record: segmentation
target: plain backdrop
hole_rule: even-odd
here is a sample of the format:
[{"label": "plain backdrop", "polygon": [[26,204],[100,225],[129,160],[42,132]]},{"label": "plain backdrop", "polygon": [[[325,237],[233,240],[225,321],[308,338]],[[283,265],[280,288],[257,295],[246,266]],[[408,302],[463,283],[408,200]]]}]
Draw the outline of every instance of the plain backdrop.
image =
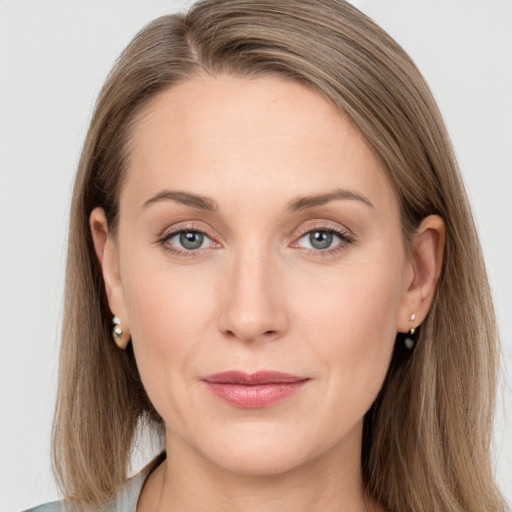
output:
[{"label": "plain backdrop", "polygon": [[[168,0],[0,0],[0,512],[15,512],[59,497],[51,478],[49,451],[51,419],[54,408],[68,210],[72,180],[95,99],[113,62],[135,33],[153,18],[182,8],[185,2]],[[505,494],[512,502],[512,394],[510,380],[512,369],[512,227],[512,126],[512,0],[354,0],[354,4],[383,26],[408,51],[426,77],[443,112],[459,158],[481,236],[498,313],[503,345],[503,369],[498,398],[494,450],[498,479]]]}]

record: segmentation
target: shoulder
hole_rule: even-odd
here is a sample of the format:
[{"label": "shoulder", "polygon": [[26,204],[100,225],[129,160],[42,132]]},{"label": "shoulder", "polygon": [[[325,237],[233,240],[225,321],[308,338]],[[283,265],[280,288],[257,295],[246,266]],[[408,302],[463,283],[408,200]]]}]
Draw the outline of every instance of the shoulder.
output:
[{"label": "shoulder", "polygon": [[[40,505],[36,507],[22,511],[25,512],[66,512],[67,509],[64,504],[64,500],[61,500]],[[117,512],[118,509],[115,508],[111,505],[105,505],[98,508],[90,512]],[[119,509],[120,512],[124,512],[123,509]]]},{"label": "shoulder", "polygon": [[[137,503],[143,486],[147,477],[165,458],[165,451],[154,459],[144,468],[138,473],[126,481],[123,487],[111,503],[99,507],[96,512],[136,512]],[[41,505],[24,511],[25,512],[66,512],[63,500]]]},{"label": "shoulder", "polygon": [[57,502],[53,502],[41,505],[34,508],[29,509],[23,512],[64,512],[64,509],[61,501],[55,501]]},{"label": "shoulder", "polygon": [[[90,512],[135,512],[139,495],[144,482],[145,473],[141,472],[125,482],[123,487],[112,502],[92,508]],[[60,500],[40,505],[36,507],[23,511],[26,512],[66,512],[66,508],[64,500]]]}]

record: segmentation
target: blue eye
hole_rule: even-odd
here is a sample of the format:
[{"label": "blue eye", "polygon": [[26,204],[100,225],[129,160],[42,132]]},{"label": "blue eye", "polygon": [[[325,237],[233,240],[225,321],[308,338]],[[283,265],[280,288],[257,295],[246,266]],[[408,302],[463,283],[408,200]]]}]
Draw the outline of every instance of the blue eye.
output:
[{"label": "blue eye", "polygon": [[212,241],[202,232],[191,230],[182,230],[171,234],[165,238],[165,242],[170,244],[180,250],[192,251],[209,246]]},{"label": "blue eye", "polygon": [[335,247],[344,241],[349,241],[347,237],[342,234],[332,230],[316,229],[308,232],[299,239],[299,242],[302,247],[318,250],[325,250]]}]

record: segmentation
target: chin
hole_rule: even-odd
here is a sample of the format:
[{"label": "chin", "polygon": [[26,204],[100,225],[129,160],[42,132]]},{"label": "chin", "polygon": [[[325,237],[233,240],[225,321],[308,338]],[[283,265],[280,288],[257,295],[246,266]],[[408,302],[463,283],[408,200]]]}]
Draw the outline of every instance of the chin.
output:
[{"label": "chin", "polygon": [[242,435],[229,435],[222,439],[216,439],[209,443],[200,443],[204,446],[195,446],[205,458],[223,470],[241,475],[254,476],[269,476],[283,474],[303,466],[320,455],[326,448],[312,443],[314,439],[319,439],[319,436],[296,433],[291,434],[288,430],[284,432],[277,432],[269,427],[268,429],[260,428],[256,430],[250,429]]},{"label": "chin", "polygon": [[273,476],[280,475],[294,470],[301,466],[307,462],[297,449],[294,453],[288,453],[281,448],[278,452],[270,446],[268,449],[259,451],[249,450],[240,450],[237,452],[224,453],[222,457],[216,457],[216,460],[210,460],[226,471],[240,475],[249,476]]}]

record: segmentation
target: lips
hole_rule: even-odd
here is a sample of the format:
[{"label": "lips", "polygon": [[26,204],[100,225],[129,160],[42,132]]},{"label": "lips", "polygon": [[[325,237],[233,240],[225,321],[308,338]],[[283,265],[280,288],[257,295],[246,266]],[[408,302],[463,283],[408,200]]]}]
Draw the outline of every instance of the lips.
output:
[{"label": "lips", "polygon": [[310,379],[303,377],[281,372],[269,371],[261,371],[251,374],[239,371],[228,371],[210,375],[202,379],[205,383],[209,391],[219,398],[238,408],[263,408],[281,401],[299,392]]},{"label": "lips", "polygon": [[307,380],[307,378],[301,377],[286,373],[271,371],[260,371],[250,374],[240,371],[228,371],[211,375],[204,378],[205,382],[216,383],[251,385],[255,385],[279,383],[292,383]]}]

